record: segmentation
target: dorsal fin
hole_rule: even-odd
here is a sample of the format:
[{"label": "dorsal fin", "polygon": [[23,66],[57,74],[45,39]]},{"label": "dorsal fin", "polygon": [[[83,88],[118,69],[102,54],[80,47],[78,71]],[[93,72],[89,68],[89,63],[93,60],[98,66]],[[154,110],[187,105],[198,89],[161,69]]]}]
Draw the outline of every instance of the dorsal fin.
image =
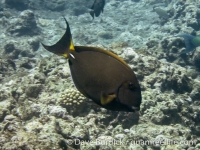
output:
[{"label": "dorsal fin", "polygon": [[108,50],[105,50],[101,48],[97,47],[83,46],[75,46],[76,51],[83,50],[91,51],[95,51],[106,54],[110,56],[111,56],[116,59],[122,63],[127,67],[130,68],[126,62],[121,58],[112,52]]}]

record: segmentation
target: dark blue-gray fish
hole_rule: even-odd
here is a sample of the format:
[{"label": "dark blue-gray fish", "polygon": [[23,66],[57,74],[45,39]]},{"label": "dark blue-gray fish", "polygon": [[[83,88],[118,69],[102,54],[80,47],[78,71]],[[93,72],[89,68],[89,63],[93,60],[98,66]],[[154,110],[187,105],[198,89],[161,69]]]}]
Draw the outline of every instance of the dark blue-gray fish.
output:
[{"label": "dark blue-gray fish", "polygon": [[102,11],[103,14],[103,10],[105,5],[105,0],[95,0],[91,8],[92,10],[91,9],[90,14],[93,18],[94,20],[94,14],[97,18],[99,16]]},{"label": "dark blue-gray fish", "polygon": [[196,49],[196,47],[200,46],[200,36],[193,36],[189,34],[179,34],[181,35],[177,35],[177,37],[181,37],[184,38],[185,43],[186,47],[186,49],[179,53],[182,54],[187,53],[192,51]]}]

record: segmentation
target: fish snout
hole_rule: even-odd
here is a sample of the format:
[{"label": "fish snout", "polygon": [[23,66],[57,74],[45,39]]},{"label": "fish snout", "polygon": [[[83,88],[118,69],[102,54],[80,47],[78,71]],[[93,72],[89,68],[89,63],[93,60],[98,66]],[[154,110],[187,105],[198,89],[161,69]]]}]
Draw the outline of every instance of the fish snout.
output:
[{"label": "fish snout", "polygon": [[140,109],[140,107],[136,107],[132,106],[131,108],[135,111],[139,111]]}]

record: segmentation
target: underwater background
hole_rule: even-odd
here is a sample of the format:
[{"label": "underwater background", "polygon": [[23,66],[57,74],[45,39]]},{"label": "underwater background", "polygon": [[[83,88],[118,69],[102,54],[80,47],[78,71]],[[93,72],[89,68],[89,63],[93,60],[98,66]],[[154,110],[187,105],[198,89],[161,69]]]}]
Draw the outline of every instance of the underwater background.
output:
[{"label": "underwater background", "polygon": [[[200,38],[200,0],[106,0],[103,13],[93,19],[90,14],[94,0],[0,0],[0,101],[0,150],[74,150],[78,149],[85,150],[200,150],[200,47]],[[52,45],[58,41],[65,32],[66,26],[63,16],[69,21],[74,44],[79,45],[99,47],[110,50],[125,60],[135,73],[140,84],[142,95],[142,101],[139,112],[118,112],[105,109],[95,105],[76,90],[71,77],[67,60],[47,51],[42,47],[41,42]],[[192,45],[194,47],[190,52],[181,53]],[[195,40],[188,38],[183,38],[183,34],[188,36],[192,35]]]}]

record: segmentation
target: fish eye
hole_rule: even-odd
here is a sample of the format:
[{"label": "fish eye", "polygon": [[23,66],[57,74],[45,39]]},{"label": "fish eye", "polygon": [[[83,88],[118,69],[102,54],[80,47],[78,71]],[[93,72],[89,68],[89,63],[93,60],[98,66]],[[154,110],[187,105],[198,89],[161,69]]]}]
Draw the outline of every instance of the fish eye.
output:
[{"label": "fish eye", "polygon": [[134,90],[134,84],[131,82],[129,82],[128,87],[130,90]]}]

